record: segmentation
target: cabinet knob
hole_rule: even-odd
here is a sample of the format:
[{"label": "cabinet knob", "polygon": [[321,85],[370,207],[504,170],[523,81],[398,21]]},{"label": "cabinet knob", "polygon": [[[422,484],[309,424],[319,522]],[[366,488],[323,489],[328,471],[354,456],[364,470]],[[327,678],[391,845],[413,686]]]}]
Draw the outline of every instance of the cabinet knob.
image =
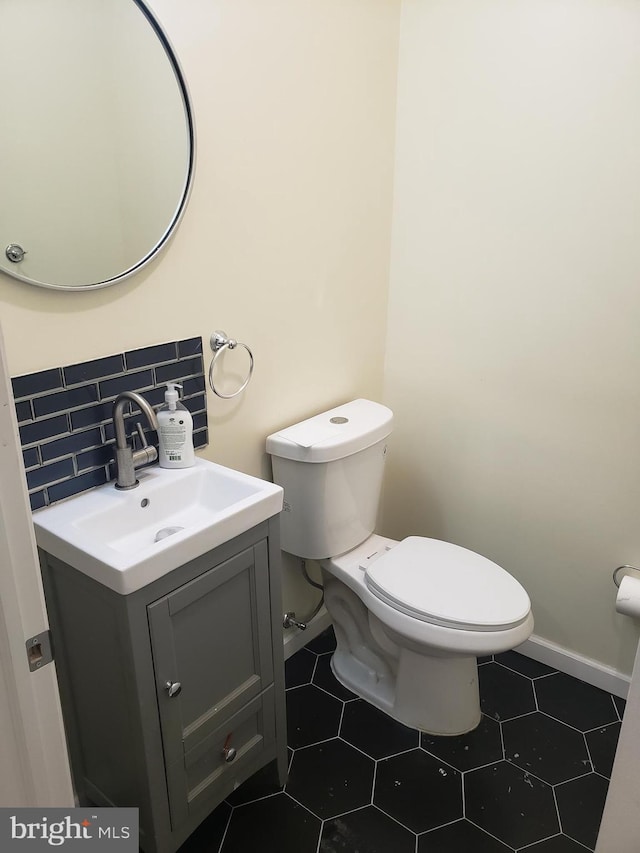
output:
[{"label": "cabinet knob", "polygon": [[166,681],[165,688],[168,694],[169,698],[176,696],[180,693],[182,688],[180,682],[176,682]]},{"label": "cabinet knob", "polygon": [[231,763],[236,757],[237,752],[235,748],[230,745],[231,740],[234,732],[229,732],[226,737],[221,754],[223,759],[227,763]]},{"label": "cabinet knob", "polygon": [[230,764],[236,758],[237,752],[234,747],[225,747],[222,752],[222,756],[225,762]]}]

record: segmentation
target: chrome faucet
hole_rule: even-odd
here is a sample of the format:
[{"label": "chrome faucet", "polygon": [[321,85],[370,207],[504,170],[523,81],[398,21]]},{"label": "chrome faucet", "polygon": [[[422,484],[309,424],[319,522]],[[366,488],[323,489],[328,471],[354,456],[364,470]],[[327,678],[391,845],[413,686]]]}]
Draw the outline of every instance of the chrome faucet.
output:
[{"label": "chrome faucet", "polygon": [[135,451],[128,445],[124,421],[124,409],[128,402],[136,403],[146,417],[150,426],[157,431],[158,425],[156,413],[147,401],[138,393],[130,391],[124,391],[116,399],[113,406],[113,420],[116,439],[116,469],[117,473],[115,488],[124,490],[135,488],[139,483],[136,477],[136,468],[144,464],[155,461],[158,457],[156,448],[148,444],[141,424],[137,422],[136,427],[142,443],[142,447]]}]

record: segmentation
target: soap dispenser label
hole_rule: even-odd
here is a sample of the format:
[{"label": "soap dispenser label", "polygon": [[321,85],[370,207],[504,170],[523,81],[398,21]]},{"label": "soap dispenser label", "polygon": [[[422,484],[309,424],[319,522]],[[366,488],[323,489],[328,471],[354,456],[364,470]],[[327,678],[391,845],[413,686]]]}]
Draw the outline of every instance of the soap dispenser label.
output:
[{"label": "soap dispenser label", "polygon": [[183,420],[179,418],[170,418],[162,427],[162,434],[165,451],[168,457],[172,461],[180,461],[182,457],[182,449],[186,440],[186,427]]}]

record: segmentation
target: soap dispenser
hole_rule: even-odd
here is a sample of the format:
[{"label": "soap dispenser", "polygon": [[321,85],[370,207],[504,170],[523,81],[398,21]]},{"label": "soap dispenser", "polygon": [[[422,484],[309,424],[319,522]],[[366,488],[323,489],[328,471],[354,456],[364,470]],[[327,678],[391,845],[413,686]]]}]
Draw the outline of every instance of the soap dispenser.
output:
[{"label": "soap dispenser", "polygon": [[165,468],[181,468],[190,467],[195,464],[195,458],[193,442],[193,425],[192,416],[185,406],[178,401],[178,393],[177,389],[183,387],[176,383],[167,383],[167,389],[165,393],[165,403],[157,413],[159,448],[159,466]]}]

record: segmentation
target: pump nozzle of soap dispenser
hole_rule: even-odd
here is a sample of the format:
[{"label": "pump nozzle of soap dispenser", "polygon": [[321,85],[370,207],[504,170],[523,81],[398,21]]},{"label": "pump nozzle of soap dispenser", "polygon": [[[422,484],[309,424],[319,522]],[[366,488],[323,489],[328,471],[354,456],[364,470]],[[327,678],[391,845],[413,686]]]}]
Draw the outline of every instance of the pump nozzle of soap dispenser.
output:
[{"label": "pump nozzle of soap dispenser", "polygon": [[166,383],[167,389],[165,393],[165,401],[167,404],[169,409],[173,411],[176,410],[176,404],[179,398],[179,395],[177,390],[178,388],[182,390],[182,385],[175,383]]}]

